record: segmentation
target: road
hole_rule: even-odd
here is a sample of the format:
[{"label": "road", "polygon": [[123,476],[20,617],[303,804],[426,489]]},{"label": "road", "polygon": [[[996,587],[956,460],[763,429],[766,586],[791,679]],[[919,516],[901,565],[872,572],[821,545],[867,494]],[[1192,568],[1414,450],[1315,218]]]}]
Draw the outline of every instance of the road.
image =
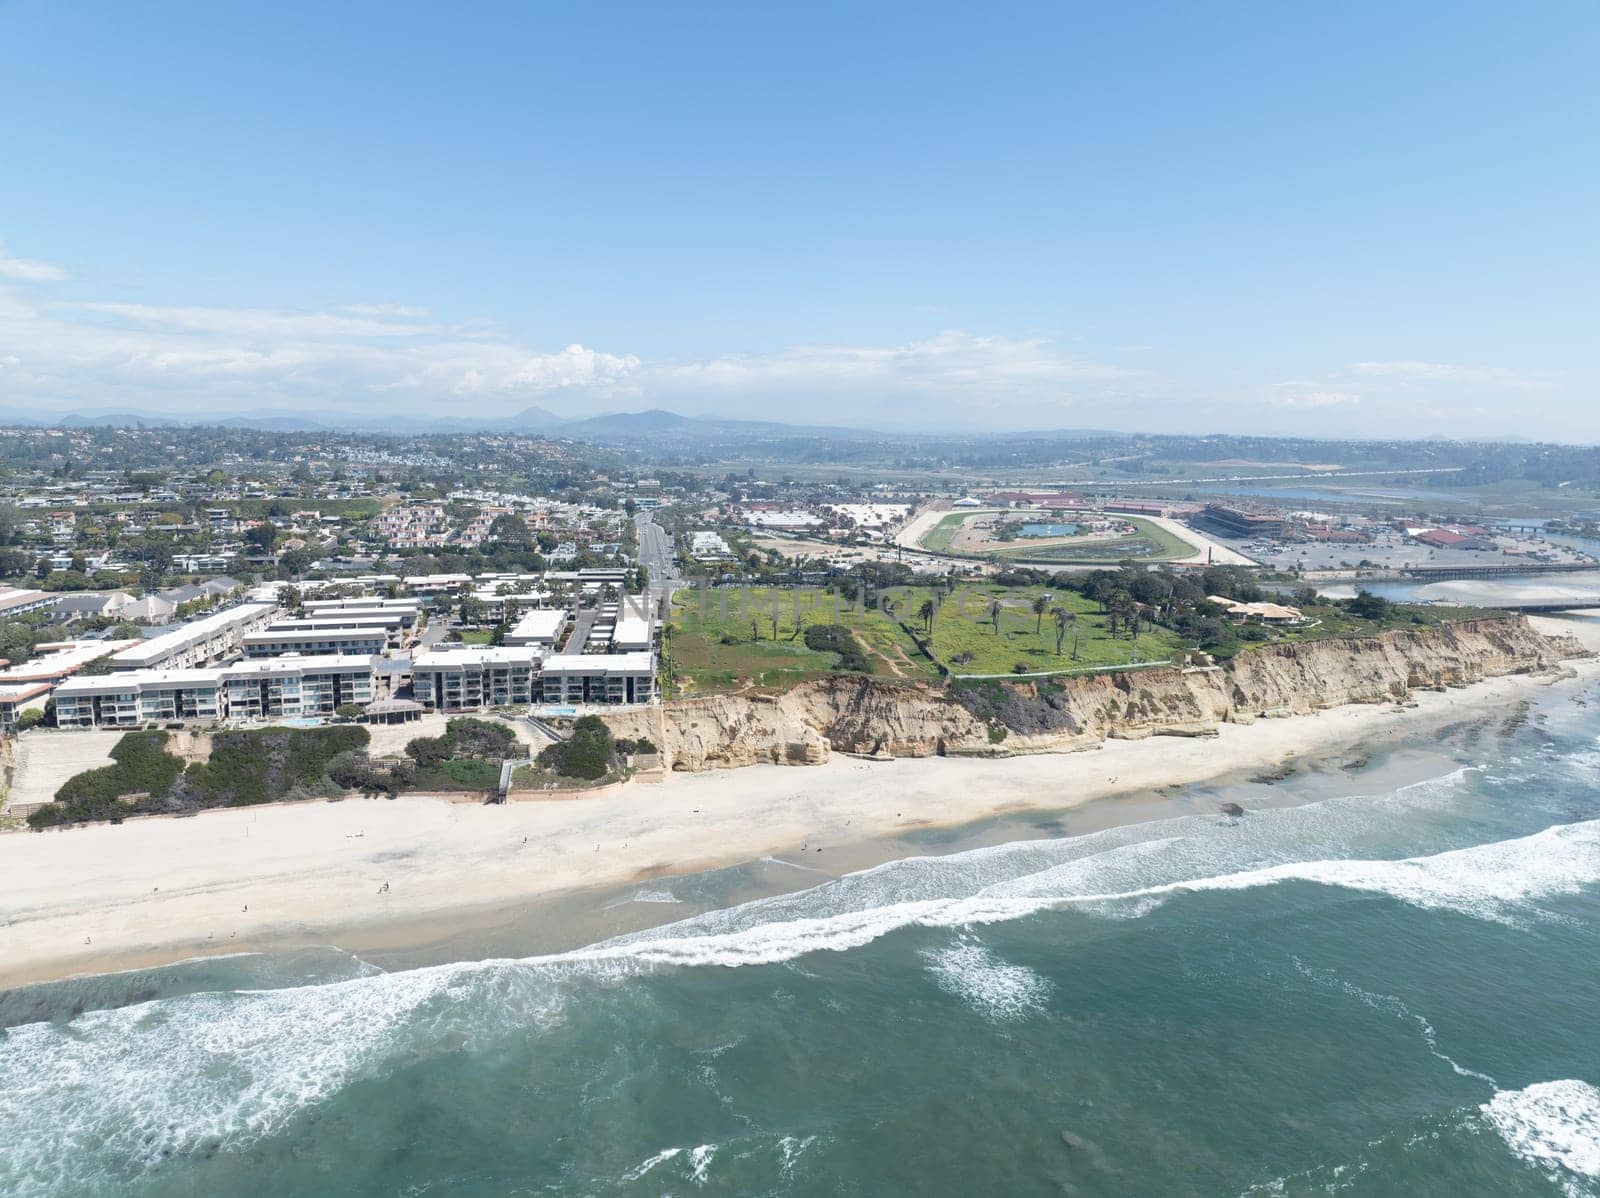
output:
[{"label": "road", "polygon": [[649,573],[649,592],[653,603],[670,598],[672,592],[684,584],[677,570],[673,545],[668,533],[657,524],[651,511],[639,511],[635,516],[639,560]]}]

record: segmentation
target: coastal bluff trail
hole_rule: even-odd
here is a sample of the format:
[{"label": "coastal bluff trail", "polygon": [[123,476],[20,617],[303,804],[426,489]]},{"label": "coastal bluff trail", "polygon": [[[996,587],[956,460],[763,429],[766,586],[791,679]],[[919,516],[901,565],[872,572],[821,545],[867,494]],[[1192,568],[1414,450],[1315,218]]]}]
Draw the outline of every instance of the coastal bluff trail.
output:
[{"label": "coastal bluff trail", "polygon": [[833,751],[891,757],[994,756],[1095,747],[1109,739],[1209,735],[1221,724],[1315,712],[1344,705],[1405,702],[1414,691],[1463,686],[1490,678],[1555,670],[1562,661],[1591,655],[1575,636],[1537,630],[1521,615],[1354,637],[1259,647],[1210,668],[1167,668],[1073,676],[1045,681],[965,683],[944,687],[846,675],[804,683],[781,693],[708,695],[670,702],[660,709],[607,717],[616,735],[656,740],[673,770],[697,771],[765,763],[811,765],[823,763]]}]

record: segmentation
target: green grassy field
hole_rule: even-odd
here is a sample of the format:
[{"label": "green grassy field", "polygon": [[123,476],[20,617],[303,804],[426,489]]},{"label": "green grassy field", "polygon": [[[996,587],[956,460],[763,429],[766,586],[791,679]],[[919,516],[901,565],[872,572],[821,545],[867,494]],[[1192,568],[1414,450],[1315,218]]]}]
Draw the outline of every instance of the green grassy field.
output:
[{"label": "green grassy field", "polygon": [[1396,604],[1390,608],[1384,618],[1376,620],[1362,618],[1331,602],[1319,602],[1301,606],[1302,613],[1315,624],[1309,627],[1268,630],[1272,643],[1288,643],[1346,637],[1374,636],[1386,631],[1424,628],[1482,618],[1504,618],[1504,610],[1469,607],[1446,607]]},{"label": "green grassy field", "polygon": [[670,670],[679,692],[688,693],[733,689],[748,684],[766,688],[781,687],[830,673],[838,663],[837,654],[809,649],[803,642],[804,627],[835,623],[851,629],[863,646],[877,676],[893,679],[899,677],[923,679],[937,677],[937,669],[888,615],[876,610],[863,610],[818,588],[732,588],[681,592],[675,599],[668,647]]},{"label": "green grassy field", "polygon": [[[934,618],[931,643],[935,656],[955,674],[1009,674],[1020,664],[1030,673],[1125,665],[1138,661],[1167,660],[1185,647],[1174,632],[1151,625],[1144,626],[1135,642],[1123,630],[1113,639],[1106,619],[1095,604],[1074,592],[1037,587],[1021,588],[963,584],[951,595],[913,588],[910,599],[895,608],[916,629],[922,625],[916,613],[925,599],[936,597],[940,606]],[[1048,609],[1041,618],[1031,609],[1035,599],[1048,596],[1050,609],[1058,607],[1075,617],[1066,625],[1059,654],[1053,616]],[[997,599],[1002,604],[997,631],[989,616],[990,604]]]},{"label": "green grassy field", "polygon": [[[1075,593],[963,583],[953,594],[926,588],[894,588],[880,595],[889,610],[861,610],[819,589],[684,592],[676,600],[669,650],[677,694],[734,689],[746,684],[773,689],[827,674],[837,666],[836,655],[808,649],[796,627],[836,623],[849,628],[863,645],[877,677],[889,679],[937,679],[938,667],[901,626],[902,620],[930,645],[934,659],[955,674],[1013,674],[1019,664],[1030,673],[1080,670],[1170,658],[1185,646],[1173,632],[1147,624],[1135,642],[1123,630],[1115,639],[1094,604]],[[1051,605],[1073,614],[1057,653],[1055,624],[1048,610],[1041,621],[1031,609],[1035,598],[1048,595]],[[939,604],[929,639],[916,612],[929,598]],[[988,613],[995,599],[1001,603],[998,632]]]}]

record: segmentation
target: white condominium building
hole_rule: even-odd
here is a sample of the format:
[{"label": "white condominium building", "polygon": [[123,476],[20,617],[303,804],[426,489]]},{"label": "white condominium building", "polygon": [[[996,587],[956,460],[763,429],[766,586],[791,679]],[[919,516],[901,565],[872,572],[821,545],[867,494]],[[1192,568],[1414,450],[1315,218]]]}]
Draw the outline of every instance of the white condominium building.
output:
[{"label": "white condominium building", "polygon": [[278,608],[270,603],[251,603],[223,610],[190,622],[172,631],[141,642],[114,655],[109,663],[115,670],[177,670],[200,666],[233,654],[247,635],[266,626]]},{"label": "white condominium building", "polygon": [[546,703],[575,704],[584,703],[648,703],[654,696],[655,660],[652,651],[606,654],[565,654],[548,657],[543,664],[541,674],[542,701]]},{"label": "white condominium building", "polygon": [[537,646],[548,650],[552,649],[568,622],[568,611],[558,608],[547,608],[527,611],[506,635],[505,642],[507,646]]},{"label": "white condominium building", "polygon": [[224,719],[255,720],[332,715],[344,703],[364,705],[374,700],[374,662],[372,657],[287,657],[241,662],[222,668],[175,670],[129,670],[96,677],[72,677],[55,690],[57,724],[64,728],[132,728],[148,723],[215,722]]},{"label": "white condominium building", "polygon": [[353,655],[299,658],[291,656],[239,662],[223,672],[228,719],[268,719],[333,715],[341,705],[354,704],[363,707],[374,700],[374,663],[372,657]]},{"label": "white condominium building", "polygon": [[544,650],[534,646],[512,646],[455,648],[424,653],[414,659],[412,669],[414,698],[427,709],[446,712],[469,711],[494,706],[531,704],[537,696],[540,665]]},{"label": "white condominium building", "polygon": [[350,655],[372,656],[382,654],[389,645],[389,633],[381,628],[318,631],[306,629],[270,630],[255,632],[241,638],[245,656],[249,658],[264,658],[294,654],[305,656]]},{"label": "white condominium building", "polygon": [[127,670],[94,677],[75,676],[64,681],[55,692],[57,726],[64,728],[135,728],[151,722],[216,721],[222,717],[222,671],[217,669],[177,669],[169,670]]}]

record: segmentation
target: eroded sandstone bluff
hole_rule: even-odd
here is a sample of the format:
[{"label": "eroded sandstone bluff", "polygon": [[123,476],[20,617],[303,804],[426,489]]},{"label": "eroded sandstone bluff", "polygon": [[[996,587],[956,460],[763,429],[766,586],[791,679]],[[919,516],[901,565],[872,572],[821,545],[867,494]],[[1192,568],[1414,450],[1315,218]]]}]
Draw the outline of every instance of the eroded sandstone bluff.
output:
[{"label": "eroded sandstone bluff", "polygon": [[672,701],[652,711],[623,714],[609,721],[618,736],[647,736],[661,746],[672,769],[697,770],[759,763],[817,764],[833,750],[894,756],[991,755],[1090,747],[1109,737],[1134,738],[1156,735],[1204,735],[1223,722],[1248,722],[1264,716],[1305,713],[1346,704],[1402,701],[1414,690],[1459,686],[1493,677],[1554,669],[1561,660],[1588,655],[1576,639],[1541,635],[1520,615],[1358,637],[1257,648],[1207,669],[1167,667],[1030,682],[993,681],[955,685],[907,684],[848,674],[803,684],[782,693],[713,695]]}]

